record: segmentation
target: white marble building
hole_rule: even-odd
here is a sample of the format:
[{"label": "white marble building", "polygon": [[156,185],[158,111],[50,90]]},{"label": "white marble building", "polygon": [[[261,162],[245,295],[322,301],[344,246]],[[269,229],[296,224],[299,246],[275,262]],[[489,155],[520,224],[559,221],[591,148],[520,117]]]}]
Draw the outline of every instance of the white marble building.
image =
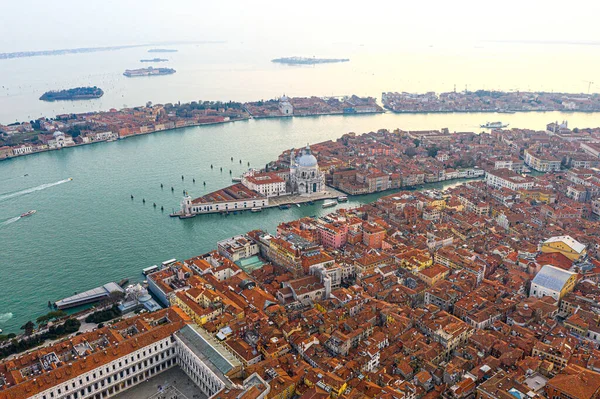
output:
[{"label": "white marble building", "polygon": [[320,171],[316,157],[312,155],[310,147],[307,145],[305,149],[300,151],[296,157],[293,148],[290,154],[290,177],[291,193],[303,196],[312,196],[325,191],[325,177],[324,173]]}]

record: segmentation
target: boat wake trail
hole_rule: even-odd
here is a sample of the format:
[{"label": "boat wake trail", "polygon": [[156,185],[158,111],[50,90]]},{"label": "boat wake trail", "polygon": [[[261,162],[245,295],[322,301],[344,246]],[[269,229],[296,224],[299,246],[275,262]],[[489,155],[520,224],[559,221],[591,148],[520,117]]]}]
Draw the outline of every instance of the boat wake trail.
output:
[{"label": "boat wake trail", "polygon": [[55,186],[65,183],[70,181],[72,179],[65,179],[60,181],[52,183],[43,184],[39,186],[34,187],[20,191],[8,194],[0,195],[0,202],[13,198],[18,197],[29,194],[34,192],[39,191]]},{"label": "boat wake trail", "polygon": [[[19,216],[17,216],[9,219],[1,223],[0,222],[0,227],[3,227],[11,224],[17,221],[22,218]],[[3,315],[0,315],[0,322],[1,320],[1,316]]]},{"label": "boat wake trail", "polygon": [[13,313],[9,312],[8,313],[0,314],[0,323],[4,323],[11,319],[13,317]]}]

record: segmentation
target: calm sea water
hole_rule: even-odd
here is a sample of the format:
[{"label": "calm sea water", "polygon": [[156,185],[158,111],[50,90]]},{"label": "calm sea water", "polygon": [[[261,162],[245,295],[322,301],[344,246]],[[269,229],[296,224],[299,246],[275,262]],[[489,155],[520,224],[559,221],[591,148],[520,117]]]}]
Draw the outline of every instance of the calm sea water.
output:
[{"label": "calm sea water", "polygon": [[[470,89],[531,90],[588,92],[588,81],[600,82],[597,67],[600,63],[600,53],[585,45],[558,45],[476,42],[460,45],[438,44],[395,47],[341,43],[332,44],[324,41],[323,46],[306,48],[294,42],[283,48],[265,46],[257,50],[241,42],[173,46],[180,50],[175,53],[148,53],[145,47],[108,52],[0,60],[0,123],[8,123],[68,112],[79,112],[142,105],[149,101],[156,103],[199,100],[246,101],[271,98],[285,94],[292,96],[321,96],[355,94],[380,98],[383,91],[435,92]],[[102,98],[88,101],[47,103],[37,100],[45,91],[95,84],[106,92]],[[288,66],[269,62],[274,58],[293,55],[350,58],[351,62],[314,66]],[[174,67],[178,72],[169,76],[129,78],[122,75],[125,69],[153,66]],[[140,58],[168,58],[169,62],[155,64],[139,63]],[[591,92],[599,91],[600,85],[591,85]]]},{"label": "calm sea water", "polygon": [[[231,184],[229,169],[237,177],[248,167],[261,167],[288,148],[336,138],[348,132],[362,133],[382,128],[407,130],[448,128],[452,131],[479,131],[478,124],[498,119],[513,126],[541,129],[550,121],[569,119],[570,126],[600,126],[600,114],[533,113],[529,114],[446,114],[334,116],[252,121],[185,129],[52,152],[0,162],[0,328],[15,332],[24,322],[46,312],[46,303],[124,277],[141,280],[141,269],[173,257],[183,259],[214,249],[216,241],[257,228],[273,232],[279,222],[332,211],[321,209],[320,204],[287,210],[271,209],[258,214],[207,215],[188,220],[170,219],[167,214],[178,206],[184,188],[195,197]],[[599,56],[583,47],[563,48],[561,57],[554,57],[555,49],[496,45],[457,49],[421,47],[403,49],[390,54],[390,50],[341,45],[332,52],[314,52],[316,56],[351,57],[351,63],[305,67],[291,67],[269,63],[271,58],[290,55],[313,55],[300,49],[253,52],[239,44],[180,46],[178,53],[165,54],[178,73],[164,77],[128,79],[120,75],[124,69],[141,66],[138,59],[150,56],[144,49],[0,61],[0,119],[3,123],[46,115],[157,102],[209,99],[245,101],[282,95],[335,95],[351,93],[378,96],[385,90],[404,91],[451,90],[456,82],[459,89],[466,83],[470,88],[533,89],[576,91],[588,90],[580,78],[589,75]],[[50,104],[36,100],[45,90],[92,84],[102,87],[106,93],[102,99],[86,102]],[[578,76],[573,77],[563,72],[571,59],[577,59]],[[377,194],[353,199],[343,206],[350,207],[374,200]],[[17,215],[34,208],[39,213],[20,220]]]},{"label": "calm sea water", "polygon": [[[15,330],[26,321],[46,311],[46,303],[105,283],[128,277],[141,280],[140,269],[171,258],[183,259],[214,249],[216,241],[257,228],[274,232],[278,222],[329,212],[318,204],[288,210],[270,209],[258,214],[248,213],[228,216],[206,215],[187,220],[168,218],[168,212],[178,207],[184,189],[196,197],[231,184],[229,170],[237,177],[250,165],[259,168],[274,159],[285,149],[336,138],[350,131],[363,132],[384,128],[418,129],[448,127],[454,130],[472,130],[476,124],[487,119],[489,115],[470,114],[401,115],[384,114],[357,116],[334,116],[245,121],[228,124],[188,128],[122,140],[38,154],[0,162],[0,306],[0,329]],[[504,119],[512,124],[534,128],[540,127],[549,120],[562,119],[565,115],[549,114],[503,115]],[[573,119],[581,125],[588,125],[599,116],[594,114],[573,114]],[[351,207],[377,199],[376,194],[351,199],[344,207]],[[38,214],[18,220],[20,213],[36,208]]]}]

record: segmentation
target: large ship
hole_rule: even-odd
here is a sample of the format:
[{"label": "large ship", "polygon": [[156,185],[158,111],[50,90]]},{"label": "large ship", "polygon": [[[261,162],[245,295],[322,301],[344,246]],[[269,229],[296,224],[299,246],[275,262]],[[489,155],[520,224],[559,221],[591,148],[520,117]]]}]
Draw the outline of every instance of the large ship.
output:
[{"label": "large ship", "polygon": [[303,57],[281,57],[283,58],[278,58],[271,60],[274,63],[279,63],[291,65],[300,64],[309,65],[330,63],[349,62],[350,60],[346,58],[341,59],[327,58]]},{"label": "large ship", "polygon": [[179,50],[175,49],[167,49],[157,48],[155,49],[149,49],[148,52],[151,53],[163,53],[176,52]]},{"label": "large ship", "polygon": [[490,129],[499,128],[504,128],[509,126],[508,124],[504,124],[501,122],[487,122],[486,124],[482,125],[479,126],[482,128],[486,128]]},{"label": "large ship", "polygon": [[127,77],[150,76],[167,75],[175,73],[175,69],[169,68],[157,68],[149,67],[145,68],[130,70],[128,69],[122,74]]},{"label": "large ship", "polygon": [[140,62],[164,62],[168,61],[168,59],[162,58],[154,58],[152,59],[141,59]]}]

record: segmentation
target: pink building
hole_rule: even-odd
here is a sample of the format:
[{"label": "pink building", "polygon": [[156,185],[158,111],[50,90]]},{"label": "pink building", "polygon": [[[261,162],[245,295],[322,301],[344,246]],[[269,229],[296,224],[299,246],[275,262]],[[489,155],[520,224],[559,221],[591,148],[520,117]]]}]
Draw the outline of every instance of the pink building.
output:
[{"label": "pink building", "polygon": [[348,226],[345,224],[327,224],[323,224],[318,226],[318,235],[320,243],[323,247],[328,248],[332,248],[337,249],[341,247],[346,244],[347,240]]}]

